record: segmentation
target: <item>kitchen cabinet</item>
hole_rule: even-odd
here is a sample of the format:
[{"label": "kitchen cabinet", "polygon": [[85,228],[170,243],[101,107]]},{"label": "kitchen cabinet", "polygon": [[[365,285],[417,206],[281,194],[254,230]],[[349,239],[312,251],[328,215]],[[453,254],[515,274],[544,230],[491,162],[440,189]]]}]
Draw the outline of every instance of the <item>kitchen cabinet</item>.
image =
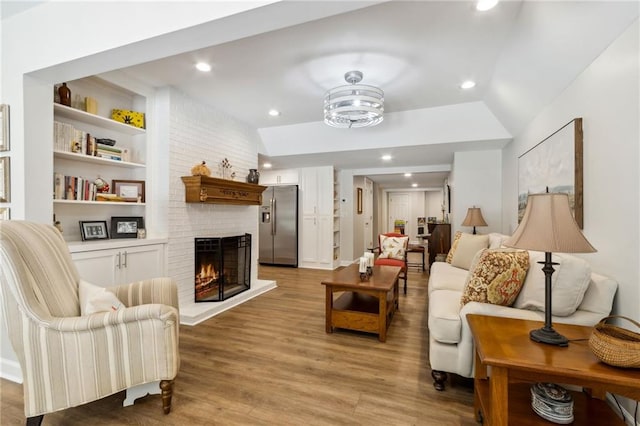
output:
[{"label": "kitchen cabinet", "polygon": [[299,176],[297,169],[285,169],[283,170],[264,170],[260,172],[259,185],[281,185],[298,184]]}]

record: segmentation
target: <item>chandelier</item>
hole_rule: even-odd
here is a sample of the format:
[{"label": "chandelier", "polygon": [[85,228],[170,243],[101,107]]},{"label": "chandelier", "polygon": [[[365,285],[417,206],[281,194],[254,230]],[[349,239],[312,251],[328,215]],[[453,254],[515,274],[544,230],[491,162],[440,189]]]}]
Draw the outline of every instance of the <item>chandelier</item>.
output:
[{"label": "chandelier", "polygon": [[378,124],[383,121],[384,103],[384,94],[382,90],[373,86],[358,84],[362,79],[364,75],[359,71],[349,71],[344,76],[345,80],[350,84],[337,87],[326,92],[324,99],[324,122],[332,127],[345,128],[351,128],[373,126]]}]

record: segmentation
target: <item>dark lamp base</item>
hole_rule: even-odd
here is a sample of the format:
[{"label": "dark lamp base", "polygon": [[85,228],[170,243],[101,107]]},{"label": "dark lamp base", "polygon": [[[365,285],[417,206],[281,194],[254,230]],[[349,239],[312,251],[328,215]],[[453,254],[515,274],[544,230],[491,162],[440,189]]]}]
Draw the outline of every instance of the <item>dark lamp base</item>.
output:
[{"label": "dark lamp base", "polygon": [[530,337],[533,341],[552,345],[564,347],[568,346],[568,339],[558,333],[552,328],[539,328],[541,329],[532,330],[530,333]]}]

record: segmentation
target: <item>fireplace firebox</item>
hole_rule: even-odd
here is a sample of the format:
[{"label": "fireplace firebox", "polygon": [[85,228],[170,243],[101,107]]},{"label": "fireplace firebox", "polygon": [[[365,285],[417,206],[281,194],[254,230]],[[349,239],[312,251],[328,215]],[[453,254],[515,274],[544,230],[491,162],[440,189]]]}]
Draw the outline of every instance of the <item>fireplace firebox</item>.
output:
[{"label": "fireplace firebox", "polygon": [[249,289],[251,273],[251,234],[246,234],[240,236],[209,238],[195,238],[195,302],[220,302]]}]

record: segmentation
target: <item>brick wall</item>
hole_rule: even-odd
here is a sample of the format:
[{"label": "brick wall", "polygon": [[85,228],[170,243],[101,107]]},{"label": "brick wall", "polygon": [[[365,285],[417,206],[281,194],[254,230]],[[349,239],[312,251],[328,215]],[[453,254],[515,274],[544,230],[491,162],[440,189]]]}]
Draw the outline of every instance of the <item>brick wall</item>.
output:
[{"label": "brick wall", "polygon": [[179,288],[180,307],[194,304],[193,276],[194,272],[194,238],[236,235],[247,233],[252,235],[252,251],[251,282],[257,280],[257,240],[258,206],[203,205],[184,202],[184,185],[179,177],[189,175],[193,166],[204,160],[211,170],[213,177],[221,177],[218,165],[226,157],[236,173],[235,180],[245,181],[249,168],[257,168],[257,149],[259,137],[256,131],[241,121],[209,106],[200,103],[171,88],[169,97],[170,101],[169,114],[169,187],[168,224],[169,229],[168,256],[168,274],[177,281]]}]

